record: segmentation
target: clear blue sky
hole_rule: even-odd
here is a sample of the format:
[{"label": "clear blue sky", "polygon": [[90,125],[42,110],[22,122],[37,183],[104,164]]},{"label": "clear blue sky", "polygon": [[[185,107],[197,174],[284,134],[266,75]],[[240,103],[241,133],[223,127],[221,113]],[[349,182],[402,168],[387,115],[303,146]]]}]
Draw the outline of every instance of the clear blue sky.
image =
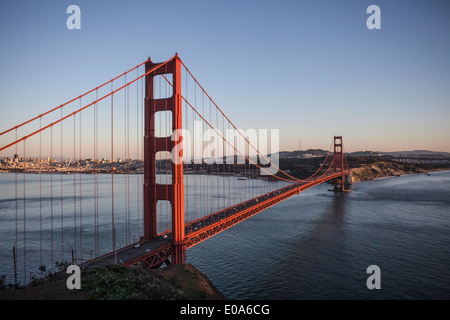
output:
[{"label": "clear blue sky", "polygon": [[[293,1],[242,1],[226,0],[156,1],[2,0],[0,4],[0,36],[1,42],[0,77],[0,131],[33,117],[87,91],[151,57],[153,61],[164,61],[177,53],[227,115],[241,128],[280,128],[280,150],[296,150],[300,139],[302,149],[313,148],[328,149],[333,135],[343,135],[346,151],[371,150],[385,151],[423,149],[450,151],[450,1],[365,0]],[[81,30],[66,29],[66,8],[73,3],[81,8]],[[373,3],[381,8],[381,30],[368,30],[366,8]]]}]

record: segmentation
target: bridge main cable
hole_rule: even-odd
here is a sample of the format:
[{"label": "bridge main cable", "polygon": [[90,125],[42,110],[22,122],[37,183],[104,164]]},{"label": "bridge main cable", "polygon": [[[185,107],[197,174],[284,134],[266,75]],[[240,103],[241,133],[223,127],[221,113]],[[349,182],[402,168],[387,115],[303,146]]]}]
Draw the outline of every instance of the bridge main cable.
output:
[{"label": "bridge main cable", "polygon": [[127,71],[118,76],[87,92],[69,101],[42,114],[22,123],[4,131],[0,133],[0,136],[7,133],[11,131],[19,128],[23,126],[55,111],[89,94],[120,78],[125,75],[138,68],[145,64],[148,60],[147,60],[142,63]]},{"label": "bridge main cable", "polygon": [[[241,154],[244,158],[250,162],[251,162],[257,167],[267,173],[272,174],[270,173],[262,167],[261,167],[256,163],[244,154],[238,150],[235,146],[219,133],[216,128],[211,125],[208,120],[205,119],[196,109],[184,96],[181,96],[182,98],[199,117],[212,129],[226,142],[236,151]],[[295,178],[293,178],[297,180],[290,180],[275,176],[277,178],[284,181],[291,182],[297,182],[301,180],[299,180]],[[171,86],[172,84],[163,74],[162,76]],[[227,120],[234,126],[228,118],[227,119]],[[277,169],[283,172],[284,173],[282,170],[277,167]],[[256,148],[255,150],[259,153],[260,153]],[[246,141],[248,142],[247,138]]]},{"label": "bridge main cable", "polygon": [[[251,147],[269,163],[271,162],[265,157],[265,156],[261,154],[259,150],[252,145],[245,136],[244,136],[224,113],[221,109],[215,102],[201,85],[191,72],[183,62],[181,59],[181,64],[184,66],[186,70],[191,76],[197,84],[211,101],[224,117],[233,127],[245,140]],[[299,179],[292,176],[288,174],[272,163],[273,166],[278,170],[284,174],[292,179],[292,182],[299,181],[303,181]],[[286,180],[284,181],[288,181],[290,180]]]},{"label": "bridge main cable", "polygon": [[[163,66],[173,59],[173,57],[148,71],[142,75],[129,82],[117,89],[109,93],[89,104],[53,122],[48,125],[37,130],[7,145],[0,147],[0,152],[16,144],[29,138],[34,135],[47,129],[61,122],[66,119],[71,117],[93,105],[112,95],[133,83],[159,68]],[[47,112],[43,114],[25,122],[20,125],[16,126],[1,133],[0,135],[11,131],[20,127],[45,115],[57,110],[65,105],[78,99],[84,95],[76,98]],[[103,86],[126,74],[126,73],[113,79],[102,85]],[[85,95],[92,92],[101,87],[101,86],[84,94]],[[129,71],[131,71],[137,68],[135,67]],[[138,65],[141,66],[142,64]]]},{"label": "bridge main cable", "polygon": [[[285,179],[275,175],[275,177],[281,180],[289,182],[307,182],[318,173],[325,164],[330,152],[333,142],[329,149],[326,157],[322,164],[316,172],[309,177],[305,179],[300,179],[293,177],[271,162],[251,143],[234,124],[224,113],[221,109],[206,91],[203,87],[198,81],[189,69],[183,62],[180,58],[181,63],[189,74],[194,80],[196,84],[200,87],[203,92],[210,100],[228,122],[244,139],[253,149],[269,163],[270,163],[279,171],[283,174],[292,179]],[[270,174],[268,171],[261,167],[238,150],[217,131],[187,100],[184,96],[182,96],[183,100],[212,128],[215,132],[235,150],[260,169]],[[172,85],[170,81],[163,75],[164,79],[171,85]]]}]

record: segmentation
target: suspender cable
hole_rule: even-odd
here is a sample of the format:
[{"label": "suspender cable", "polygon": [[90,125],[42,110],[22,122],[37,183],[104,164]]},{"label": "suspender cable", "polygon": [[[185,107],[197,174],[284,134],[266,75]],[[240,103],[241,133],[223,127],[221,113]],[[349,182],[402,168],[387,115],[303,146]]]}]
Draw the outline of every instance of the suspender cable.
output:
[{"label": "suspender cable", "polygon": [[[128,167],[126,164],[126,170],[124,180],[124,199],[125,197],[124,206],[124,211],[125,233],[125,240],[127,244],[128,242],[128,190],[127,185],[128,179],[127,181],[128,173]],[[127,85],[124,90],[124,153],[125,161],[129,161],[127,159],[127,138],[128,140],[127,132],[128,134],[127,127],[128,122],[127,115],[127,87],[128,89]],[[126,79],[126,74],[124,77],[125,84],[125,86],[127,82]]]},{"label": "suspender cable", "polygon": [[[112,235],[112,241],[113,251],[115,254],[116,250],[115,225],[114,212],[114,104],[113,93],[111,96],[111,161],[110,159],[111,167],[111,213]],[[111,82],[111,92],[115,92],[113,90],[113,82]],[[116,262],[116,258],[115,261],[113,262]]]},{"label": "suspender cable", "polygon": [[17,130],[19,128],[29,123],[53,112],[75,101],[80,98],[85,96],[97,90],[119,78],[136,69],[145,64],[148,60],[147,58],[147,60],[143,62],[137,66],[106,82],[99,86],[67,102],[44,113],[29,120],[11,128],[0,133],[0,136],[9,132],[15,129]]},{"label": "suspender cable", "polygon": [[[137,86],[137,148],[138,170],[139,170],[141,165],[141,153],[143,148],[138,148],[140,147],[143,134],[141,130],[142,120],[143,119],[142,114],[143,97],[141,96],[139,94],[139,80]],[[140,210],[140,204],[141,182],[141,178],[142,174],[140,173],[136,175],[137,181],[137,194],[138,198],[137,205],[137,221],[138,237],[139,241],[141,237],[140,220],[141,211]],[[143,80],[141,80],[141,95],[143,91]],[[139,70],[137,70],[137,77],[139,77]]]},{"label": "suspender cable", "polygon": [[[94,249],[95,255],[99,255],[99,251],[98,249],[99,245],[98,232],[98,223],[99,225],[98,216],[98,174],[97,169],[98,153],[97,155],[98,149],[98,120],[98,105],[97,102],[94,106],[94,169],[94,226]],[[98,90],[96,90],[96,101],[98,98]]]},{"label": "suspender cable", "polygon": [[[74,192],[73,190],[74,198],[74,208],[73,213],[74,219],[73,217],[74,223],[74,256],[76,261],[77,253],[77,224],[76,205],[77,201],[76,196],[77,192],[76,187],[76,170],[73,175],[74,177],[73,184]],[[74,171],[75,169],[75,165],[77,170],[78,168],[78,164],[76,158],[76,115],[74,115],[74,136],[73,134],[74,140],[73,148],[74,158]]]},{"label": "suspender cable", "polygon": [[26,156],[26,143],[24,140],[23,147],[24,160],[23,165],[23,247],[24,261],[23,259],[24,267],[24,283],[26,283],[26,165],[27,161]]},{"label": "suspender cable", "polygon": [[[60,136],[61,134],[60,141],[60,162],[61,166],[60,179],[60,190],[61,202],[60,206],[61,232],[61,261],[64,261],[64,243],[63,222],[63,175],[62,171],[63,157],[63,122],[61,122],[61,131]],[[63,116],[63,108],[61,108],[61,119]]]},{"label": "suspender cable", "polygon": [[[43,247],[42,230],[42,171],[42,133],[40,133],[39,152],[39,195],[40,193],[39,200],[40,204],[39,205],[40,209],[39,210],[39,222],[40,228],[39,235],[40,247],[39,245],[40,251],[40,264],[42,267],[43,263],[43,258],[42,251]],[[40,128],[41,126],[41,118],[40,120]]]},{"label": "suspender cable", "polygon": [[[136,84],[136,163],[136,167],[139,162],[140,158],[139,157],[139,107],[139,80]],[[140,202],[140,194],[139,179],[139,175],[137,171],[136,173],[136,184],[137,190],[136,194],[137,198],[137,229],[138,239],[136,240],[140,240],[140,233],[139,218],[140,212],[139,208]],[[138,69],[136,70],[137,74],[136,77],[139,77],[139,71]]]},{"label": "suspender cable", "polygon": [[[73,116],[82,111],[103,100],[117,92],[123,89],[126,86],[123,86],[107,94],[93,102],[88,104],[80,109],[69,114],[64,117],[45,126],[19,139],[17,139],[13,142],[0,148],[0,151],[4,150],[22,141],[27,139],[36,134],[51,127],[64,120]],[[154,68],[153,68],[142,75],[138,78],[131,81],[127,84],[127,86],[135,82],[149,74],[162,66],[166,64],[174,58],[172,58]],[[112,81],[111,84],[112,87]]]},{"label": "suspender cable", "polygon": [[[80,226],[79,230],[80,234],[80,259],[84,258],[83,257],[83,236],[82,232],[83,228],[82,211],[82,167],[81,169],[82,161],[82,129],[81,131],[82,125],[82,114],[80,111],[79,116],[79,160],[78,165],[80,166],[79,175],[79,206]],[[82,105],[81,102],[81,98],[80,96],[79,103],[79,109],[81,110]]]},{"label": "suspender cable", "polygon": [[50,212],[51,212],[50,218],[51,222],[50,230],[51,240],[51,253],[50,251],[51,257],[51,265],[50,270],[53,272],[54,257],[53,254],[54,239],[53,234],[53,127],[51,127],[50,132],[50,180],[51,204],[51,208]]},{"label": "suspender cable", "polygon": [[[18,237],[18,167],[19,157],[17,151],[17,144],[15,147],[15,157],[17,154],[17,158],[14,159],[15,162],[15,245],[14,245],[17,249]],[[16,127],[15,131],[16,141],[17,139],[17,129]]]},{"label": "suspender cable", "polygon": [[[186,175],[186,172],[183,172],[183,176],[186,182],[185,185],[185,205],[185,219],[188,224],[190,222],[189,209],[189,175]],[[184,114],[183,121],[184,119],[184,125],[182,126],[186,131],[188,128],[187,108],[185,104],[184,104],[185,109]],[[185,79],[185,89],[185,95],[187,95],[187,81]],[[190,225],[188,232],[188,233],[192,232],[192,228]],[[183,163],[183,171],[186,166],[185,161]],[[186,144],[184,144],[183,148],[186,152]],[[185,72],[185,78],[186,79],[187,78],[187,74]],[[189,171],[189,168],[190,162],[187,166],[187,167]],[[183,154],[186,155],[186,153]],[[182,104],[183,106],[183,101]]]},{"label": "suspender cable", "polygon": [[[212,129],[226,142],[237,152],[243,156],[246,159],[254,163],[253,160],[250,159],[244,154],[239,150],[221,134],[205,119],[205,117],[200,114],[196,107],[193,106],[187,101],[185,97],[181,97],[194,111],[194,112],[198,114],[201,119]],[[280,177],[277,176],[278,179],[290,182],[304,181],[299,179],[292,177],[294,180],[287,179]],[[240,131],[228,120],[229,122],[238,133],[240,133]],[[257,165],[260,169],[270,174],[268,171],[258,165]],[[164,79],[170,84],[172,85],[170,81],[163,75]],[[196,106],[196,97],[194,100],[194,105]],[[243,138],[250,144],[250,143],[244,136]],[[201,126],[205,125],[203,122]],[[235,161],[237,158],[237,156],[235,156]],[[278,170],[282,172],[280,168]],[[206,92],[204,94],[208,95]],[[259,154],[259,152],[256,148],[255,151],[256,149]],[[274,167],[276,167],[277,168],[278,167],[274,165]],[[266,161],[270,162],[269,160]],[[235,172],[237,172],[236,169]]]},{"label": "suspender cable", "polygon": [[127,175],[126,173],[127,195],[127,227],[128,225],[127,232],[127,240],[126,242],[127,246],[130,240],[130,230],[131,232],[130,225],[130,180],[129,176],[130,148],[130,108],[129,97],[130,87],[128,86],[125,88],[127,89],[126,94],[127,92],[127,106],[126,104],[127,112],[127,161],[126,166]]}]

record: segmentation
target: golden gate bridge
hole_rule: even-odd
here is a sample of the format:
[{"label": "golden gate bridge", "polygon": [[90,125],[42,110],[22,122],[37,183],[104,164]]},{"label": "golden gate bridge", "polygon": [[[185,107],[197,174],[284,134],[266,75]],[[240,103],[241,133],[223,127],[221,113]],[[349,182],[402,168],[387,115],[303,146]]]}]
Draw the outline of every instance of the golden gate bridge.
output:
[{"label": "golden gate bridge", "polygon": [[[39,273],[39,268],[67,260],[84,267],[113,263],[131,266],[159,267],[164,263],[180,264],[185,263],[187,249],[288,198],[324,182],[332,182],[334,191],[341,192],[347,189],[350,172],[343,147],[342,136],[334,136],[330,147],[319,168],[307,178],[299,179],[279,167],[273,152],[237,127],[216,103],[183,62],[177,54],[165,62],[153,63],[150,58],[135,67],[67,102],[0,133],[0,155],[6,157],[9,169],[8,184],[4,186],[0,209],[5,213],[1,220],[1,257],[5,272],[26,283]],[[263,142],[268,137],[258,136]]]}]

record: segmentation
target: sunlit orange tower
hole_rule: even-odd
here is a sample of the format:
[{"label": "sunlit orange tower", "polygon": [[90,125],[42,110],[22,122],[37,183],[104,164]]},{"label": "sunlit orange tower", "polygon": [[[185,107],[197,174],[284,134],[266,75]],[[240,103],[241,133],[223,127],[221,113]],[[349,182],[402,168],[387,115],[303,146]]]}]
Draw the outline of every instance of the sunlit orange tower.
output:
[{"label": "sunlit orange tower", "polygon": [[[156,180],[156,153],[165,151],[171,152],[176,145],[182,142],[181,134],[177,139],[172,139],[172,136],[160,137],[155,136],[155,114],[162,111],[170,111],[172,115],[172,132],[180,132],[182,128],[181,78],[181,61],[177,55],[164,65],[160,63],[153,63],[150,59],[146,64],[146,73],[159,65],[163,65],[145,76],[145,101],[144,166],[144,240],[150,240],[157,237],[157,201],[162,200],[170,201],[172,212],[172,238],[174,250],[171,263],[178,264],[184,263],[186,247],[185,242],[184,197],[182,151],[174,155],[178,161],[171,161],[172,184],[158,184]],[[154,98],[154,77],[158,75],[166,75],[172,74],[173,84],[173,91],[171,96],[166,98]]]}]

